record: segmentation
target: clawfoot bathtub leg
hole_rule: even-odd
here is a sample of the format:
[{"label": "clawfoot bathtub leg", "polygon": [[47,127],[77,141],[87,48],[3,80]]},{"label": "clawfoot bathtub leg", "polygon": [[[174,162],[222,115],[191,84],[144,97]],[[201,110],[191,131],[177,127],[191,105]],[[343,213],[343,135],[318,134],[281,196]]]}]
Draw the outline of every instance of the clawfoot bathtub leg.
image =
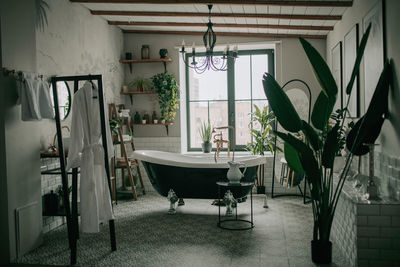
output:
[{"label": "clawfoot bathtub leg", "polygon": [[168,214],[174,214],[176,213],[175,204],[178,200],[178,198],[176,194],[173,190],[174,189],[170,189],[168,193],[167,199],[170,201],[170,207],[168,211]]},{"label": "clawfoot bathtub leg", "polygon": [[186,204],[185,203],[183,199],[184,198],[179,198],[178,205],[178,206],[182,206]]},{"label": "clawfoot bathtub leg", "polygon": [[233,207],[236,207],[236,204],[237,202],[230,190],[228,190],[225,194],[223,199],[226,206],[226,216],[233,216]]}]

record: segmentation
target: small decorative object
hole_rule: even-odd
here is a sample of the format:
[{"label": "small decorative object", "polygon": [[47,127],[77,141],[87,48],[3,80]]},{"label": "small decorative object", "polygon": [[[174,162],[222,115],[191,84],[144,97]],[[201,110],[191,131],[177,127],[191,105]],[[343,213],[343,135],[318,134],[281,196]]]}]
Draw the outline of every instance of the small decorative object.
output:
[{"label": "small decorative object", "polygon": [[202,124],[199,130],[199,134],[203,142],[202,145],[201,143],[203,153],[210,153],[212,148],[211,138],[212,136],[212,128],[209,120],[206,124],[206,122],[202,122]]},{"label": "small decorative object", "polygon": [[141,118],[139,113],[140,112],[136,111],[134,117],[134,121],[132,122],[136,123],[140,123],[141,122]]},{"label": "small decorative object", "polygon": [[228,189],[224,195],[224,198],[223,198],[225,206],[226,206],[226,216],[233,216],[233,210],[236,206],[237,205],[237,201],[234,197],[231,191],[229,190]]},{"label": "small decorative object", "polygon": [[154,112],[153,110],[152,117],[152,121],[155,123],[159,122],[158,121],[157,115],[155,110]]},{"label": "small decorative object", "polygon": [[141,58],[144,59],[148,59],[150,58],[149,49],[149,45],[142,45],[141,52]]},{"label": "small decorative object", "polygon": [[127,85],[123,85],[122,88],[123,93],[124,92],[128,92],[128,86]]},{"label": "small decorative object", "polygon": [[147,121],[145,122],[151,122],[150,117],[147,113],[146,111],[143,116],[143,119]]},{"label": "small decorative object", "polygon": [[126,54],[125,52],[125,59],[127,60],[131,60],[132,58],[132,53],[131,52],[127,52]]},{"label": "small decorative object", "polygon": [[56,213],[58,209],[59,202],[58,197],[59,196],[52,191],[54,190],[51,190],[51,192],[46,194],[43,196],[44,200],[44,210],[49,213]]},{"label": "small decorative object", "polygon": [[[62,185],[59,185],[56,190],[57,196],[58,194],[59,204],[59,208],[64,208],[63,194],[64,194]],[[71,186],[69,187],[68,188],[68,196],[72,191],[72,186]]]},{"label": "small decorative object", "polygon": [[[247,168],[243,163],[239,162],[230,161],[228,162],[229,166],[229,169],[227,173],[227,177],[229,181],[230,184],[236,184],[240,183],[241,178],[244,177],[244,173],[245,173]],[[240,166],[245,167],[245,169],[243,173],[241,172],[239,168]]]},{"label": "small decorative object", "polygon": [[166,58],[168,54],[168,50],[164,48],[163,48],[159,50],[160,58]]},{"label": "small decorative object", "polygon": [[[345,116],[333,125],[329,125],[329,118],[332,113],[338,93],[338,89],[333,76],[319,52],[305,39],[300,38],[301,43],[310,62],[321,88],[319,95],[314,105],[311,118],[312,124],[300,119],[299,115],[285,92],[273,77],[266,72],[263,77],[263,84],[265,93],[268,99],[268,103],[273,111],[279,123],[287,132],[276,131],[276,135],[284,141],[284,149],[285,157],[290,168],[296,172],[304,174],[311,189],[311,198],[314,214],[313,239],[311,243],[312,262],[319,264],[329,264],[332,259],[332,244],[329,239],[336,209],[343,187],[349,172],[354,155],[359,156],[364,155],[371,150],[365,143],[374,143],[378,137],[385,119],[388,115],[388,104],[389,88],[393,84],[392,69],[392,63],[387,60],[382,71],[366,114],[359,119],[346,137],[346,146],[349,151],[343,170],[337,179],[337,186],[332,188],[335,157],[340,150],[340,134],[343,130],[346,117],[353,117],[358,113],[355,105],[351,111],[349,101],[343,108]],[[345,79],[347,99],[351,98],[352,93],[357,94],[357,87],[353,88],[359,69],[371,28],[369,25],[360,43],[351,65],[353,69],[345,69],[351,75]],[[299,140],[295,135],[301,132],[305,135],[306,140]],[[351,40],[355,41],[356,33]],[[347,46],[345,37],[345,52]]]},{"label": "small decorative object", "polygon": [[130,91],[135,91],[142,92],[150,87],[150,81],[151,80],[139,77],[137,78],[136,78],[131,82],[128,85]]},{"label": "small decorative object", "polygon": [[110,129],[112,136],[112,138],[113,142],[117,142],[118,140],[118,130],[121,126],[120,121],[115,119],[110,119],[112,120],[109,120]]},{"label": "small decorative object", "polygon": [[176,115],[176,110],[178,107],[179,87],[173,75],[166,72],[162,72],[164,73],[157,74],[151,78],[155,89],[158,95],[158,100],[161,112],[161,118],[167,121],[172,122]]},{"label": "small decorative object", "polygon": [[162,124],[165,124],[166,122],[165,118],[164,120],[163,118],[161,121]]},{"label": "small decorative object", "polygon": [[146,124],[146,119],[144,115],[143,114],[142,120],[142,124]]},{"label": "small decorative object", "polygon": [[176,213],[175,204],[178,200],[178,198],[176,194],[173,190],[174,189],[170,189],[168,193],[167,199],[170,201],[170,208],[167,213],[171,215]]},{"label": "small decorative object", "polygon": [[368,199],[371,200],[378,199],[377,187],[374,182],[373,177],[374,179],[374,150],[375,144],[371,143],[373,144],[367,144],[369,148],[369,179],[368,183],[367,188]]}]

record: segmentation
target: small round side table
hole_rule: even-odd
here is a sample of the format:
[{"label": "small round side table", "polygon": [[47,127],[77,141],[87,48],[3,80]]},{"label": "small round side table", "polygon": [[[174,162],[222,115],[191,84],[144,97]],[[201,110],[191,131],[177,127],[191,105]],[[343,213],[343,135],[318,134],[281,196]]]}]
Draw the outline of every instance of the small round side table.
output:
[{"label": "small round side table", "polygon": [[[235,191],[235,187],[237,189],[242,189],[248,187],[250,187],[250,191],[251,211],[251,220],[239,219],[238,216],[237,211],[238,207],[236,205],[236,210],[235,212],[234,219],[229,219],[221,220],[221,211],[220,209],[221,205],[218,206],[218,221],[217,226],[222,229],[229,230],[248,230],[254,228],[253,217],[253,200],[252,189],[251,189],[254,185],[254,183],[252,182],[242,182],[235,184],[230,183],[226,182],[217,182],[218,192],[218,198],[221,199],[221,188],[225,188],[227,190]],[[227,227],[222,224],[226,223],[227,222],[242,222],[249,224],[249,226],[247,227]],[[237,199],[234,195],[234,191],[232,193],[235,199]]]}]

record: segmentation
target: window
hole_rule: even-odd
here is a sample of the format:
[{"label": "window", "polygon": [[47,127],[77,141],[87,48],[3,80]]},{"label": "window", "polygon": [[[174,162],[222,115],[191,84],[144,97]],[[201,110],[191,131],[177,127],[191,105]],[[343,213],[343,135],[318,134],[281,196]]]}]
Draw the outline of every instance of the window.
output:
[{"label": "window", "polygon": [[[254,127],[250,125],[251,119],[250,114],[253,110],[254,103],[261,108],[268,104],[263,90],[262,79],[263,73],[268,72],[274,75],[274,55],[272,49],[264,49],[266,50],[239,51],[239,56],[234,64],[231,58],[228,63],[228,69],[226,72],[218,71],[209,71],[199,74],[186,66],[187,113],[188,151],[200,150],[202,141],[198,131],[202,122],[207,121],[209,117],[213,127],[227,126],[229,125],[235,127],[236,145],[236,150],[243,150],[251,139],[250,131],[249,127]],[[225,139],[229,137],[231,144],[233,144],[233,132],[225,130],[223,133]],[[189,57],[192,55],[188,54],[185,56]]]}]

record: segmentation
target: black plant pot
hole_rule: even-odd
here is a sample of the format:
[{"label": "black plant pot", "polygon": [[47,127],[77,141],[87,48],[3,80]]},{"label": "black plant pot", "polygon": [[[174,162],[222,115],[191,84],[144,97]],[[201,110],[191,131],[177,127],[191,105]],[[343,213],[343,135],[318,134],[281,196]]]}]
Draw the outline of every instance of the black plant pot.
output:
[{"label": "black plant pot", "polygon": [[330,241],[312,240],[311,243],[311,247],[312,261],[317,264],[328,264],[332,262],[332,244]]},{"label": "black plant pot", "polygon": [[202,143],[202,149],[203,153],[210,153],[212,148],[212,144],[209,142],[205,143]]},{"label": "black plant pot", "polygon": [[257,194],[265,194],[265,186],[257,186]]}]

